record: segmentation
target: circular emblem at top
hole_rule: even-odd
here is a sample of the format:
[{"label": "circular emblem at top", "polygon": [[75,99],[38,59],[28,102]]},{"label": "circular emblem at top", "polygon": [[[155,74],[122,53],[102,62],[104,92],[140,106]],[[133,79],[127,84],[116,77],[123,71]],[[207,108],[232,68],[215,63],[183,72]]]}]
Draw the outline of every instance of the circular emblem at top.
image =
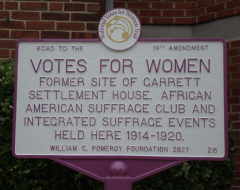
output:
[{"label": "circular emblem at top", "polygon": [[131,47],[137,42],[141,35],[141,24],[139,18],[131,11],[126,9],[120,8],[116,8],[118,9],[113,9],[103,15],[99,22],[98,29],[99,38],[100,38],[104,45],[111,49],[120,51],[123,50],[127,49]]}]

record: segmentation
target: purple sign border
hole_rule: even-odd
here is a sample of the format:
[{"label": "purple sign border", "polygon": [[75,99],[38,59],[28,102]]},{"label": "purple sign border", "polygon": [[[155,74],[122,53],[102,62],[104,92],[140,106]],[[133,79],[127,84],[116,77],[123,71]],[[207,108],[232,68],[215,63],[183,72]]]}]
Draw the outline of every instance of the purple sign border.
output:
[{"label": "purple sign border", "polygon": [[[195,42],[199,41],[200,42],[204,41],[206,42],[221,41],[223,44],[223,65],[224,73],[223,71],[224,99],[224,114],[225,140],[225,155],[219,158],[211,157],[165,157],[161,156],[157,157],[147,156],[86,156],[75,156],[61,155],[63,156],[55,155],[19,155],[15,154],[15,146],[16,128],[17,92],[18,70],[18,61],[19,43],[24,42],[90,42],[101,42],[101,39],[21,39],[16,42],[15,69],[14,97],[13,120],[13,124],[12,147],[12,153],[15,157],[20,158],[39,158],[50,159],[60,163],[66,166],[89,176],[101,181],[105,181],[107,177],[101,177],[101,175],[95,174],[91,171],[95,170],[99,173],[101,169],[103,170],[104,165],[98,164],[98,169],[81,169],[85,165],[90,167],[90,163],[95,163],[102,162],[108,164],[116,160],[120,160],[129,164],[139,162],[144,162],[144,166],[147,167],[153,166],[153,164],[158,162],[160,165],[155,167],[155,169],[151,169],[151,171],[145,172],[140,171],[140,169],[137,169],[135,177],[131,177],[131,183],[138,180],[142,179],[153,174],[164,170],[189,160],[202,160],[217,161],[221,161],[225,160],[228,156],[228,127],[227,104],[227,49],[226,40],[219,38],[209,38],[197,39],[191,38],[193,39],[139,39],[138,42]],[[85,162],[81,167],[81,164],[74,164],[74,162],[80,163],[81,161]]]}]

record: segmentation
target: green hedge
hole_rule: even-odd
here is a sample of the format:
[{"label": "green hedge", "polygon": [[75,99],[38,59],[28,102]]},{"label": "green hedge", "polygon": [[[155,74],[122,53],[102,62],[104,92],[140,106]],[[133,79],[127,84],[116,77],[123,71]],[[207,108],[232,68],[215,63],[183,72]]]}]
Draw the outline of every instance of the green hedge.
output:
[{"label": "green hedge", "polygon": [[[36,159],[18,159],[13,157],[11,151],[12,126],[13,108],[14,71],[14,60],[2,60],[0,63],[0,189],[5,190],[15,189],[18,190],[65,190],[77,189],[80,190],[103,190],[103,183],[90,178],[82,174],[76,172],[50,160]],[[233,158],[234,151],[233,146],[233,138],[231,125],[229,122],[229,156],[227,160],[221,162],[199,161],[189,161],[135,183],[133,185],[133,190],[184,190],[198,190],[205,189],[209,190],[214,189],[224,190],[231,189],[231,181],[233,178],[233,167],[234,163]]]}]

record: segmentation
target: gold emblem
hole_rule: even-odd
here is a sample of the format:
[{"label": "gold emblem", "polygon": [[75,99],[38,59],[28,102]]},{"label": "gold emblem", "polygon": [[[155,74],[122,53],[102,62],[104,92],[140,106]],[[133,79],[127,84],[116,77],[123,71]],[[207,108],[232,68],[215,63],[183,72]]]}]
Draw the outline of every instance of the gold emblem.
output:
[{"label": "gold emblem", "polygon": [[109,39],[117,43],[121,43],[127,41],[131,36],[133,31],[133,27],[131,23],[127,18],[122,16],[116,16],[110,20],[110,21],[106,23],[106,32]]}]

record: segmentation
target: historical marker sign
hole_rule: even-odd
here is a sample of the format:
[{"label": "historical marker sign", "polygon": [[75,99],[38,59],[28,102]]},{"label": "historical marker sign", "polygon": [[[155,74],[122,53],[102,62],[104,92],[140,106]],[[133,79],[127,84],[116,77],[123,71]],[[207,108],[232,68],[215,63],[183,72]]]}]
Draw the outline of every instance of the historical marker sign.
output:
[{"label": "historical marker sign", "polygon": [[118,52],[110,50],[101,43],[94,41],[71,41],[35,40],[19,40],[18,45],[18,57],[16,78],[15,137],[15,152],[16,156],[35,155],[102,156],[133,156],[160,157],[221,158],[226,156],[225,114],[226,98],[224,94],[224,66],[223,51],[224,45],[222,41],[201,40],[140,40],[134,47],[124,52]]},{"label": "historical marker sign", "polygon": [[[134,26],[135,20],[130,13],[121,20],[111,11],[103,25],[101,20],[99,26],[106,30],[100,36],[102,41],[108,36],[119,31],[115,25],[112,29],[110,22],[120,26],[125,22],[129,22],[129,31],[124,31],[121,39],[116,36],[111,36],[110,43],[106,40],[102,43],[98,40],[38,40],[22,39],[17,42],[15,88],[15,99],[13,132],[13,154],[20,158],[81,159],[118,160],[144,159],[161,160],[176,160],[182,162],[188,160],[225,160],[228,154],[227,137],[226,63],[226,42],[221,39],[141,39],[136,43],[133,36],[139,34]],[[126,44],[119,48],[110,47],[115,40],[117,45],[129,37],[133,38],[130,44]],[[77,170],[89,175],[85,170]],[[145,170],[138,173],[148,173]]]}]

